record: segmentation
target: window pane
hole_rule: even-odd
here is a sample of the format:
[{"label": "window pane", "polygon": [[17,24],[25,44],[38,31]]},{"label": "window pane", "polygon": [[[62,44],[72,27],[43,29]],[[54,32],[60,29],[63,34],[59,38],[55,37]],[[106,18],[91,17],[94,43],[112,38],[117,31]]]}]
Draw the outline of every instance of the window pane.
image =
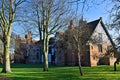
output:
[{"label": "window pane", "polygon": [[98,51],[101,52],[102,52],[102,45],[100,44],[98,44]]}]

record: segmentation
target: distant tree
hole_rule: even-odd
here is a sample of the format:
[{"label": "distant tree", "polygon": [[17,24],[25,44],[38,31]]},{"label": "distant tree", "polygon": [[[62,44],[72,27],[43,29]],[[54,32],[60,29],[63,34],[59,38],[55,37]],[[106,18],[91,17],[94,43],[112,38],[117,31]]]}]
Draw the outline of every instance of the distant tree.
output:
[{"label": "distant tree", "polygon": [[15,18],[16,12],[17,9],[20,4],[26,0],[0,0],[0,27],[2,34],[1,33],[0,38],[2,41],[4,46],[3,55],[3,67],[2,72],[5,73],[10,73],[11,72],[10,65],[10,51],[9,53],[10,49],[10,42],[11,38],[12,26],[13,23]]}]

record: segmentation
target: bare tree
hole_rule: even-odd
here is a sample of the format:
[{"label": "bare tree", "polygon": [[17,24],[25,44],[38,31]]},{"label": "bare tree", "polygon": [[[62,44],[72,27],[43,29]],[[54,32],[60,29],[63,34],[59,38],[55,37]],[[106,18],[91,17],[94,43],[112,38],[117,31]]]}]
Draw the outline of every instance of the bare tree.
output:
[{"label": "bare tree", "polygon": [[[120,46],[120,4],[119,6],[120,2],[119,0],[111,0],[113,5],[110,11],[110,20],[111,20],[109,24],[110,27],[113,31],[114,29],[116,34],[113,36],[115,39],[115,45],[114,43],[113,48],[112,47],[109,51],[116,53],[115,54],[116,59],[117,58],[114,64],[114,71],[116,71],[117,70],[116,65],[119,64],[120,60],[120,52],[119,54]],[[116,35],[117,35],[117,36],[116,37]]]},{"label": "bare tree", "polygon": [[2,72],[5,73],[10,73],[11,72],[10,65],[10,51],[9,53],[10,49],[10,42],[11,38],[12,26],[13,23],[15,18],[16,11],[18,7],[21,3],[25,1],[26,0],[1,0],[0,3],[0,25],[1,33],[0,38],[2,41],[4,46],[3,55],[3,67]]},{"label": "bare tree", "polygon": [[[35,1],[31,0],[30,3],[30,5],[33,5],[29,8],[31,8],[31,13],[29,17],[28,18],[32,20],[29,22],[33,24],[33,27],[36,27],[38,31],[40,40],[43,40],[43,48],[44,62],[44,66],[43,71],[48,71],[48,49],[49,37],[50,35],[55,33],[55,32],[61,28],[66,26],[66,25],[69,20],[68,21],[68,16],[70,13],[70,5],[68,4],[68,0],[33,0]],[[32,18],[31,16],[32,14]]]},{"label": "bare tree", "polygon": [[81,58],[82,52],[85,47],[88,40],[89,38],[90,40],[89,29],[87,26],[87,25],[86,21],[81,21],[83,20],[80,21],[79,26],[75,27],[73,27],[73,20],[71,20],[69,28],[65,33],[64,36],[65,34],[64,41],[67,41],[65,42],[69,44],[66,46],[71,46],[73,51],[75,52],[73,53],[76,53],[78,58],[78,62],[80,74],[82,76],[83,75],[81,63]]}]

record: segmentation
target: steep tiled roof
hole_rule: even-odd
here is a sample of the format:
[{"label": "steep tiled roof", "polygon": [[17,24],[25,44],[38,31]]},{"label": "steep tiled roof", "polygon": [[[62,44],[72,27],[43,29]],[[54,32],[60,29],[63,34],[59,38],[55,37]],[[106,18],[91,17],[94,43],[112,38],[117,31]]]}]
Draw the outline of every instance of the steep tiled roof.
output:
[{"label": "steep tiled roof", "polygon": [[92,21],[88,23],[87,24],[87,28],[88,26],[90,31],[92,34],[98,24],[100,20],[100,19]]}]

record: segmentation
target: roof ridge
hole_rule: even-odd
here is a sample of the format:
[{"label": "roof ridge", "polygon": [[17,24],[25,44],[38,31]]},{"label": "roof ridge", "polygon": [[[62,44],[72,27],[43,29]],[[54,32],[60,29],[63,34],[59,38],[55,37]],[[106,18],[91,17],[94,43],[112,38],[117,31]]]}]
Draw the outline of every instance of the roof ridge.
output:
[{"label": "roof ridge", "polygon": [[87,23],[88,24],[94,22],[102,20],[100,19],[96,19],[98,20],[94,20]]}]

